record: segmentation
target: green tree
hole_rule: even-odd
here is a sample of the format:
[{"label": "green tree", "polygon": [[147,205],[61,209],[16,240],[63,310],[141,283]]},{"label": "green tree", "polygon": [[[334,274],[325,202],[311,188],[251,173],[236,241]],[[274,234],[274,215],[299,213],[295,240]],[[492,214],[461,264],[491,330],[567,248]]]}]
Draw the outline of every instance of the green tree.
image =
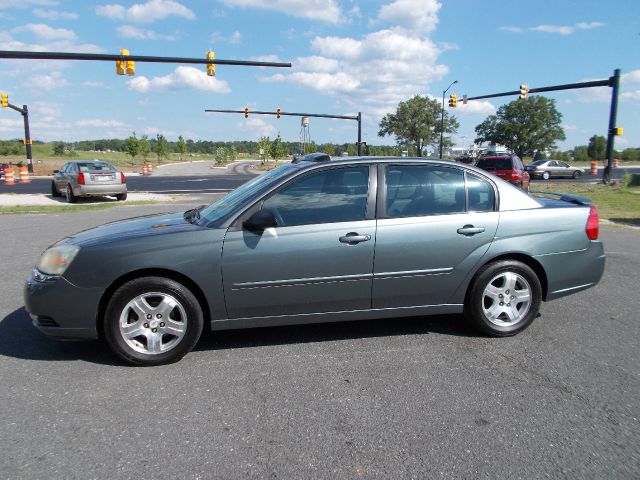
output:
[{"label": "green tree", "polygon": [[278,133],[277,137],[272,141],[270,147],[269,152],[269,156],[277,162],[278,159],[284,157],[287,151],[281,140],[280,133]]},{"label": "green tree", "polygon": [[177,150],[179,154],[179,160],[181,161],[183,160],[183,156],[187,153],[187,146],[183,137],[179,135],[176,145]]},{"label": "green tree", "polygon": [[[393,135],[398,145],[405,147],[411,145],[415,146],[418,156],[422,156],[425,146],[438,144],[440,133],[440,118],[442,110],[441,104],[436,100],[423,96],[417,95],[406,101],[400,102],[395,113],[386,114],[380,122],[378,136]],[[457,120],[447,112],[444,112],[444,134],[455,134],[459,126]]]},{"label": "green tree", "polygon": [[561,125],[562,114],[556,109],[554,100],[543,96],[531,96],[526,99],[513,101],[500,107],[495,115],[491,115],[483,122],[475,127],[476,136],[475,144],[487,142],[503,145],[513,151],[522,158],[526,156],[532,157],[536,151],[554,148],[556,140],[562,140],[566,138]]},{"label": "green tree", "polygon": [[63,156],[65,153],[65,146],[63,142],[55,142],[53,145],[53,155],[56,156]]},{"label": "green tree", "polygon": [[632,148],[626,148],[621,154],[621,159],[624,161],[635,161],[640,160],[640,149]]},{"label": "green tree", "polygon": [[146,163],[146,161],[151,151],[150,141],[149,143],[148,135],[143,135],[139,140],[139,154],[143,159]]},{"label": "green tree", "polygon": [[140,152],[140,142],[136,136],[135,130],[130,137],[126,140],[125,145],[126,151],[128,155],[132,157],[131,165],[135,165],[135,158]]},{"label": "green tree", "polygon": [[589,143],[587,148],[587,152],[590,159],[598,161],[604,158],[606,150],[606,137],[598,135],[594,135],[589,139]]},{"label": "green tree", "polygon": [[584,146],[576,146],[573,150],[573,160],[576,162],[586,162],[590,159],[589,158],[587,151],[587,146],[582,145]]},{"label": "green tree", "polygon": [[159,165],[163,159],[168,158],[168,146],[166,138],[161,134],[157,134],[156,141],[157,141],[156,146],[156,150],[158,162]]},{"label": "green tree", "polygon": [[263,153],[261,156],[261,161],[264,165],[266,158],[270,151],[271,147],[271,141],[269,136],[264,136],[259,139],[257,146],[258,148],[258,152],[259,154],[262,149]]},{"label": "green tree", "polygon": [[215,157],[216,163],[220,164],[224,164],[226,162],[227,158],[227,149],[223,147],[218,147],[215,152]]},{"label": "green tree", "polygon": [[228,150],[228,152],[229,160],[233,162],[233,161],[237,160],[238,156],[238,153],[235,145],[231,145],[231,146]]}]

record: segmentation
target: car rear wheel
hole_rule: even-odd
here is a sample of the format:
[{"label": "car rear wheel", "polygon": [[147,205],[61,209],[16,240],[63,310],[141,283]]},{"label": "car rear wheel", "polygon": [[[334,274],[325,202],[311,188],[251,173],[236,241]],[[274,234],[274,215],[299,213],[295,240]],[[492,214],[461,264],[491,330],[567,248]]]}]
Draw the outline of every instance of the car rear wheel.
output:
[{"label": "car rear wheel", "polygon": [[51,196],[54,197],[59,197],[61,196],[57,189],[55,182],[56,181],[52,181],[51,184]]},{"label": "car rear wheel", "polygon": [[465,305],[464,315],[477,329],[486,334],[494,336],[512,336],[527,328],[537,315],[540,307],[542,292],[540,282],[535,272],[528,266],[522,262],[511,260],[503,260],[489,264],[481,269],[476,276],[471,286]]},{"label": "car rear wheel", "polygon": [[117,202],[118,201],[125,201],[127,198],[127,192],[124,193],[116,195]]},{"label": "car rear wheel", "polygon": [[577,179],[581,177],[582,175],[582,171],[578,170],[577,170],[573,173],[572,177],[575,179]]},{"label": "car rear wheel", "polygon": [[194,347],[200,336],[203,326],[203,317],[202,310],[198,301],[191,291],[176,281],[161,277],[143,277],[126,283],[116,290],[106,308],[103,326],[104,337],[112,351],[126,362],[133,365],[148,366],[177,362]]},{"label": "car rear wheel", "polygon": [[67,202],[70,203],[76,203],[77,201],[77,196],[73,193],[73,189],[69,183],[66,188],[65,194]]},{"label": "car rear wheel", "polygon": [[549,180],[550,176],[550,173],[548,172],[543,172],[542,175],[542,179],[547,180]]}]

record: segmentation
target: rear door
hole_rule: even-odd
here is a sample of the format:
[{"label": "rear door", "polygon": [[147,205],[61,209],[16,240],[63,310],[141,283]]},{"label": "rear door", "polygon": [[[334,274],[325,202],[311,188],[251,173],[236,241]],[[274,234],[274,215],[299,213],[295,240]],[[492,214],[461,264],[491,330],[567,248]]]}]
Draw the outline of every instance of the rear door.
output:
[{"label": "rear door", "polygon": [[[366,163],[352,166],[330,167],[298,176],[274,193],[257,203],[229,228],[224,241],[222,266],[225,300],[229,318],[276,316],[369,309],[371,305],[372,274],[376,224],[375,217],[375,170]],[[242,221],[256,210],[269,209],[278,221],[278,227],[256,233],[243,228]]]},{"label": "rear door", "polygon": [[380,167],[378,183],[378,226],[376,236],[372,308],[387,308],[445,304],[470,271],[481,259],[488,249],[495,235],[499,214],[496,210],[494,185],[480,175],[466,174],[459,168],[435,165],[389,165]]}]

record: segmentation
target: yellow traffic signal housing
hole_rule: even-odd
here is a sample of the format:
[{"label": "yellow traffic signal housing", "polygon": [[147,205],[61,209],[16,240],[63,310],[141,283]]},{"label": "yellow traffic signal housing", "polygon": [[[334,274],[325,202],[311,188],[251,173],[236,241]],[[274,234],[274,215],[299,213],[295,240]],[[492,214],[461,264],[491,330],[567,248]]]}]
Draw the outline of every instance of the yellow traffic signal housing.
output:
[{"label": "yellow traffic signal housing", "polygon": [[[124,75],[125,73],[125,61],[123,60],[116,60],[116,73],[119,75]],[[119,54],[124,56],[129,55],[129,51],[125,49],[121,49]]]},{"label": "yellow traffic signal housing", "polygon": [[526,99],[529,91],[527,84],[521,84],[520,87],[520,99]]},{"label": "yellow traffic signal housing", "polygon": [[[207,63],[207,75],[210,76],[215,76],[215,64],[211,63]],[[212,51],[208,51],[206,55],[207,56],[207,60],[214,60],[215,58],[215,53]]]},{"label": "yellow traffic signal housing", "polygon": [[449,105],[451,108],[455,108],[457,105],[457,95],[454,93],[450,94]]},{"label": "yellow traffic signal housing", "polygon": [[247,106],[245,106],[244,111],[244,117],[247,118],[248,118],[249,114],[249,110]]},{"label": "yellow traffic signal housing", "polygon": [[1,106],[4,107],[8,107],[8,94],[4,93],[2,93],[0,97]]},{"label": "yellow traffic signal housing", "polygon": [[616,127],[618,128],[613,128],[613,132],[612,130],[613,135],[618,136],[622,135],[623,133],[623,128],[621,127]]},{"label": "yellow traffic signal housing", "polygon": [[279,119],[281,115],[281,109],[278,107],[276,110],[276,115],[277,119]]},{"label": "yellow traffic signal housing", "polygon": [[[27,143],[28,142],[24,139],[21,141],[23,145],[26,145]],[[31,145],[33,144],[33,140],[31,138],[28,143]]]}]

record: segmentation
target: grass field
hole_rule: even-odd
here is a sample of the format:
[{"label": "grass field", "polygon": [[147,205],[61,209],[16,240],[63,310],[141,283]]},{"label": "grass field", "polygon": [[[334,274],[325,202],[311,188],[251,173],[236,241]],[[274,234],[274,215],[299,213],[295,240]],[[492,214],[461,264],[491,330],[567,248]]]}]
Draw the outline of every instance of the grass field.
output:
[{"label": "grass field", "polygon": [[79,211],[98,211],[120,206],[126,206],[149,205],[158,203],[152,200],[137,200],[138,201],[100,203],[98,204],[84,204],[38,205],[1,206],[0,207],[0,214],[40,214],[63,213]]}]

